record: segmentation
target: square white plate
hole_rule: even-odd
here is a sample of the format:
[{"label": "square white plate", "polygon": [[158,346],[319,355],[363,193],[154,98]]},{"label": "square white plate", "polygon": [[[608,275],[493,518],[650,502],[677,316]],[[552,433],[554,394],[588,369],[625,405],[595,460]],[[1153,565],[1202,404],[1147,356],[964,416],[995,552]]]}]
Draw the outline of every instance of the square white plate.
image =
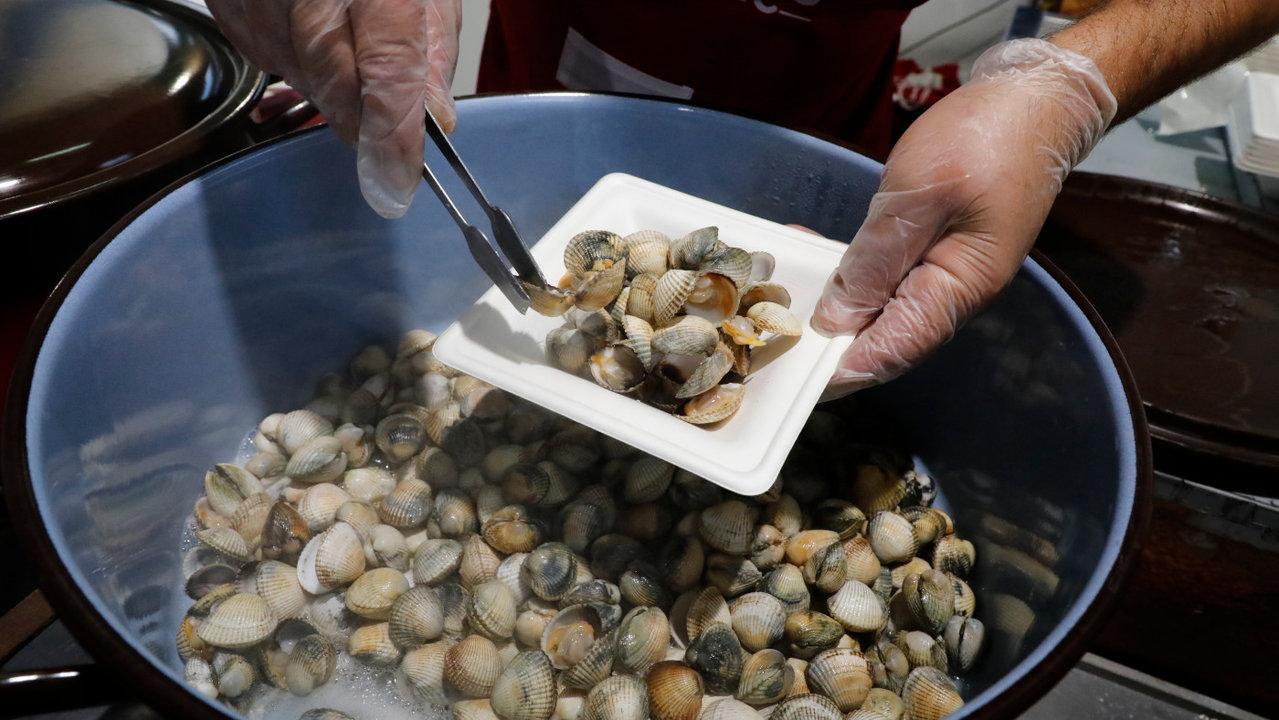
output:
[{"label": "square white plate", "polygon": [[777,260],[773,280],[786,286],[792,297],[791,310],[806,328],[802,336],[782,353],[775,344],[756,350],[755,367],[747,378],[744,403],[735,415],[714,425],[696,426],[547,364],[544,337],[564,319],[518,313],[494,286],[438,338],[434,352],[441,361],[745,496],[761,493],[771,485],[852,337],[825,338],[807,326],[827,278],[847,245],[703,200],[626,174],[613,173],[597,182],[531,249],[545,276],[553,282],[564,274],[563,250],[571,236],[585,230],[607,230],[623,235],[645,229],[658,230],[676,239],[697,228],[715,225],[724,243],[750,251],[768,250]]}]

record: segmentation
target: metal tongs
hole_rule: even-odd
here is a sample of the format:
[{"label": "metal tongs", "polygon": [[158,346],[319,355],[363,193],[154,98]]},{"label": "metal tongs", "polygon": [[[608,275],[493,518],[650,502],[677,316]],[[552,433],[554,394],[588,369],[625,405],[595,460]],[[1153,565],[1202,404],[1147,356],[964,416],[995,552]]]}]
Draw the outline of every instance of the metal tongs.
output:
[{"label": "metal tongs", "polygon": [[456,174],[464,183],[488,217],[497,247],[505,256],[505,261],[480,229],[467,222],[432,171],[424,161],[422,175],[462,231],[471,254],[482,269],[520,313],[525,313],[530,305],[530,298],[520,281],[539,287],[545,286],[546,282],[522,237],[507,214],[498,207],[489,202],[436,120],[428,110],[425,125],[426,131]]}]

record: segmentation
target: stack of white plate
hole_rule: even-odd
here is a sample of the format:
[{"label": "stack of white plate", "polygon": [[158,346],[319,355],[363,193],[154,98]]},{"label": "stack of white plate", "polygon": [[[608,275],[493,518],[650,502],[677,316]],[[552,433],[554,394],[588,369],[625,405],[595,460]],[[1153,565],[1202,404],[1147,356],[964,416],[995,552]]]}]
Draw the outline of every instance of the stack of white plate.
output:
[{"label": "stack of white plate", "polygon": [[1254,72],[1250,71],[1238,95],[1228,108],[1227,119],[1227,135],[1233,162],[1239,169],[1256,174],[1269,185],[1279,184],[1271,181],[1279,180],[1279,73]]}]

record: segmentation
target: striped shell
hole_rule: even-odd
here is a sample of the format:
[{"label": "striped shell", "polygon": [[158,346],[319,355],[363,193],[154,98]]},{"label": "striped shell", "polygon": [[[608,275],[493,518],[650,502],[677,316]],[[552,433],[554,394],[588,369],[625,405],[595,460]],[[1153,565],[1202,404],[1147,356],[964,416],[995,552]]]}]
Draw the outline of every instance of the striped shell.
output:
[{"label": "striped shell", "polygon": [[740,407],[744,398],[745,386],[740,383],[725,383],[716,386],[705,392],[691,399],[686,403],[682,414],[675,416],[687,422],[700,425],[714,423],[732,416]]},{"label": "striped shell", "polygon": [[941,671],[931,667],[920,667],[911,671],[902,689],[902,698],[906,708],[906,716],[914,720],[939,720],[963,706],[963,701],[953,681]]},{"label": "striped shell", "polygon": [[276,628],[277,620],[266,601],[259,596],[247,593],[240,593],[223,600],[196,629],[196,634],[199,639],[211,646],[226,649],[239,649],[251,647],[267,639]]},{"label": "striped shell", "polygon": [[444,663],[444,677],[449,684],[467,697],[476,698],[486,698],[491,695],[494,685],[502,670],[502,666],[496,646],[489,639],[476,635],[471,635],[460,641],[446,652]]},{"label": "striped shell", "polygon": [[869,632],[877,630],[882,627],[886,619],[886,611],[882,602],[870,587],[858,581],[848,581],[834,594],[828,599],[827,604],[830,615],[840,622],[847,629],[852,632]]},{"label": "striped shell", "polygon": [[624,674],[611,676],[591,689],[583,703],[582,720],[647,720],[649,715],[648,692],[644,681],[637,676]]},{"label": "striped shell", "polygon": [[433,588],[423,585],[419,585],[402,592],[392,603],[388,616],[388,634],[393,643],[403,649],[416,647],[439,638],[444,631],[444,612],[437,593]]},{"label": "striped shell", "polygon": [[557,692],[552,666],[546,655],[539,650],[520,651],[496,679],[492,690],[491,703],[494,712],[503,720],[547,720],[556,708]]},{"label": "striped shell", "polygon": [[336,522],[327,530],[313,538],[305,547],[299,557],[298,572],[299,581],[304,589],[313,594],[322,594],[351,583],[364,573],[366,561],[360,536],[353,526],[344,522]]},{"label": "striped shell", "polygon": [[753,705],[763,705],[777,702],[790,694],[794,681],[794,670],[786,661],[786,657],[777,650],[769,648],[760,650],[752,655],[745,661],[736,694],[736,698]]},{"label": "striped shell", "polygon": [[[697,282],[698,275],[697,271],[673,269],[660,276],[652,293],[653,313],[653,322],[655,326],[662,326],[666,324],[680,312]],[[631,300],[635,299],[633,289]]]},{"label": "striped shell", "polygon": [[390,568],[376,568],[364,573],[351,584],[346,593],[346,607],[352,612],[362,617],[375,620],[387,620],[390,616],[393,604],[409,587],[408,579],[401,571]]},{"label": "striped shell", "polygon": [[671,240],[666,234],[653,230],[642,230],[625,236],[624,241],[627,252],[627,272],[630,278],[642,273],[649,273],[659,276],[667,270]]},{"label": "striped shell", "polygon": [[785,336],[797,336],[802,334],[803,328],[799,321],[787,307],[770,301],[761,301],[750,306],[747,312],[747,316],[759,330],[766,331]]},{"label": "striped shell", "polygon": [[658,351],[668,354],[695,355],[705,355],[715,348],[719,340],[719,335],[716,325],[701,317],[686,315],[678,318],[669,324],[660,327],[653,332],[652,345]]},{"label": "striped shell", "polygon": [[650,715],[655,720],[696,720],[701,710],[705,688],[701,675],[683,663],[674,661],[664,661],[655,664],[649,671],[646,677]]},{"label": "striped shell", "polygon": [[807,683],[812,690],[833,700],[842,713],[847,713],[861,705],[872,687],[872,681],[867,662],[863,656],[855,650],[831,649],[822,652],[811,660],[807,670]]}]

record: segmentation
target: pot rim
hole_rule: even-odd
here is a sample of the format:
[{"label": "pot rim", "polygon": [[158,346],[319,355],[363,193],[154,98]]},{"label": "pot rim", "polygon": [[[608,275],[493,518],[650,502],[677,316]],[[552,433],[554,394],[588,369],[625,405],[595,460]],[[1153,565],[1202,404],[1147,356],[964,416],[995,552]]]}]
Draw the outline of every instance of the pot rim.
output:
[{"label": "pot rim", "polygon": [[[59,282],[41,308],[16,361],[3,416],[7,431],[0,445],[0,470],[7,479],[4,490],[12,519],[47,598],[79,643],[97,660],[128,679],[146,701],[163,713],[205,719],[232,717],[210,701],[201,702],[184,687],[180,687],[122,637],[103,618],[62,561],[39,516],[27,461],[25,420],[35,364],[52,321],[78,279],[106,245],[138,217],[181,186],[265,147],[325,129],[322,125],[293,131],[255,146],[239,150],[171,183],[124,216],[86,250]],[[1128,510],[1122,537],[1107,540],[1107,549],[1117,547],[1109,571],[1100,576],[1100,585],[1072,625],[1061,624],[982,696],[1006,682],[1007,686],[990,695],[979,708],[966,704],[954,718],[1013,718],[1039,700],[1079,661],[1117,605],[1120,592],[1131,572],[1150,519],[1153,497],[1153,466],[1149,427],[1134,377],[1113,335],[1083,293],[1039,251],[1033,249],[1024,268],[1045,273],[1074,302],[1111,360],[1126,404],[1134,442],[1133,455],[1135,482],[1130,507],[1121,499],[1115,514]],[[648,102],[678,104],[698,111],[723,112],[681,101],[614,93],[554,92],[488,94],[459,98],[459,103],[488,98],[573,98],[596,96],[638,99]],[[795,131],[853,149],[845,142],[800,130]],[[1085,602],[1090,587],[1099,580],[1096,574],[1075,602]]]},{"label": "pot rim", "polygon": [[233,70],[233,76],[225,96],[219,105],[177,135],[117,165],[101,169],[23,194],[0,199],[0,219],[21,215],[110,189],[192,157],[204,149],[212,136],[225,129],[231,121],[247,115],[263,94],[267,84],[267,76],[236,51],[217,26],[210,11],[205,7],[181,0],[129,0],[128,4],[138,6],[139,11],[155,13],[181,20],[203,31],[205,36]]}]

